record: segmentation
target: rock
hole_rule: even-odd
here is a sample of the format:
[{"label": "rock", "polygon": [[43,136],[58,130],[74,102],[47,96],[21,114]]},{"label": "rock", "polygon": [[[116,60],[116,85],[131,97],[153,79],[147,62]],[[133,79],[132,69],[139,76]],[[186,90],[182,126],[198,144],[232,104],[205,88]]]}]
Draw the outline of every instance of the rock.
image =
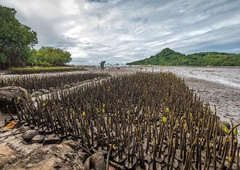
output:
[{"label": "rock", "polygon": [[3,113],[8,113],[8,111],[15,114],[16,112],[15,103],[14,105],[14,100],[28,99],[28,91],[26,89],[16,86],[9,86],[5,87],[1,87],[0,90],[0,111]]},{"label": "rock", "polygon": [[[104,158],[104,154],[101,152],[97,152],[92,155],[93,156],[87,157],[89,155],[85,154],[86,157],[85,158],[84,165],[86,169],[87,170],[93,170],[91,169],[98,170],[105,170],[106,168],[105,160]],[[83,155],[81,154],[83,153],[79,154],[79,155]]]},{"label": "rock", "polygon": [[24,169],[37,170],[43,170],[41,169],[48,170],[58,169],[67,170],[69,169],[74,170],[84,170],[85,168],[83,164],[80,160],[78,154],[72,148],[67,145],[63,144],[59,144],[57,145],[53,145],[49,147],[49,144],[48,146],[44,146],[33,151],[27,155],[26,155],[20,159],[15,163],[11,165],[4,167],[5,170],[9,169],[20,170]]},{"label": "rock", "polygon": [[63,142],[62,143],[62,144],[70,146],[74,151],[78,151],[78,155],[80,160],[83,162],[87,159],[88,155],[86,152],[82,152],[81,150],[82,150],[80,146],[79,147],[80,144],[72,140],[67,140]]},{"label": "rock", "polygon": [[78,153],[79,159],[83,162],[87,159],[89,155],[85,152],[79,151]]},{"label": "rock", "polygon": [[2,169],[6,164],[10,164],[11,163],[17,159],[15,151],[14,151],[10,148],[8,147],[10,146],[6,146],[0,145],[0,169]]},{"label": "rock", "polygon": [[90,162],[91,168],[92,168],[96,170],[105,170],[106,168],[104,156],[102,152],[98,152],[94,153],[91,157]]},{"label": "rock", "polygon": [[80,150],[81,148],[79,145],[79,144],[72,140],[67,140],[62,143],[69,146],[74,150]]},{"label": "rock", "polygon": [[45,136],[43,135],[37,135],[32,138],[32,143],[43,143],[43,142],[45,138]]},{"label": "rock", "polygon": [[18,128],[19,132],[24,133],[29,130],[32,129],[28,126],[22,125],[22,126]]},{"label": "rock", "polygon": [[44,135],[46,130],[47,130],[47,127],[45,126],[40,128],[39,127],[38,132],[39,134]]},{"label": "rock", "polygon": [[84,168],[85,166],[86,170],[90,170],[90,163],[91,157],[88,157],[84,163]]},{"label": "rock", "polygon": [[43,145],[52,144],[57,144],[61,143],[61,139],[57,136],[53,134],[48,135],[46,136],[44,141],[43,144]]},{"label": "rock", "polygon": [[38,132],[35,130],[29,130],[25,132],[22,136],[23,139],[27,142],[31,142],[32,138],[37,135],[38,135]]}]

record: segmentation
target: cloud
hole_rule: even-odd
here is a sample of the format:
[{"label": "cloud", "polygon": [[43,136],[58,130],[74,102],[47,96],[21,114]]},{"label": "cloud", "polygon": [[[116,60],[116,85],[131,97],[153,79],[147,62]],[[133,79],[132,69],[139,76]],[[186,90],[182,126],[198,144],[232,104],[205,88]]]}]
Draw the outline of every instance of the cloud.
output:
[{"label": "cloud", "polygon": [[154,0],[150,1],[146,0],[66,0],[34,0],[30,1],[6,0],[0,0],[3,5],[15,8],[17,11],[17,18],[23,23],[29,26],[38,33],[39,44],[35,47],[48,46],[52,46],[62,48],[70,52],[75,61],[81,61],[81,63],[86,63],[98,64],[101,60],[105,60],[109,63],[124,63],[146,58],[159,52],[164,48],[168,47],[183,53],[190,53],[202,51],[222,51],[240,53],[239,47],[240,41],[238,37],[240,33],[240,1],[236,0],[229,1],[225,0],[212,1],[204,0],[175,0],[171,1],[163,0]]},{"label": "cloud", "polygon": [[108,2],[108,0],[86,0],[86,2],[91,2],[104,3]]}]

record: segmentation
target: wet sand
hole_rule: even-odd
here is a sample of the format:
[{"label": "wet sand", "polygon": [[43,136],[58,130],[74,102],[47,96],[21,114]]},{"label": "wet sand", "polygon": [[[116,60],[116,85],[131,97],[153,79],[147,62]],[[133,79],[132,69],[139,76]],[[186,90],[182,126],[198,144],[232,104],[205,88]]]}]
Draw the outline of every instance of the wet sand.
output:
[{"label": "wet sand", "polygon": [[240,123],[240,89],[231,87],[216,83],[198,79],[192,78],[185,78],[186,82],[200,97],[202,99],[206,101],[209,101],[212,107],[213,107],[215,104],[217,109],[217,113],[223,120],[227,120],[231,119],[232,120],[236,123]]}]

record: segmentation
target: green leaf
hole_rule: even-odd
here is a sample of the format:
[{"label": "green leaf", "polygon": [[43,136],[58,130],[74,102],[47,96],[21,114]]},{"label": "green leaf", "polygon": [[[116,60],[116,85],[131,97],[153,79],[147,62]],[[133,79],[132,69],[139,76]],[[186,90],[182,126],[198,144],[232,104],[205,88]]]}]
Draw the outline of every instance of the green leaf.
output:
[{"label": "green leaf", "polygon": [[193,114],[191,113],[188,115],[190,116],[190,120],[192,120],[193,116]]},{"label": "green leaf", "polygon": [[169,110],[171,109],[167,108],[166,107],[165,112],[169,113],[171,111]]},{"label": "green leaf", "polygon": [[235,135],[238,135],[238,129],[236,127],[233,131]]},{"label": "green leaf", "polygon": [[223,124],[222,127],[222,129],[225,133],[229,134],[229,129],[226,127],[227,126]]},{"label": "green leaf", "polygon": [[163,116],[165,117],[162,117],[162,122],[165,123],[167,122],[167,117]]},{"label": "green leaf", "polygon": [[209,144],[210,149],[211,148],[213,147],[213,143],[211,141]]}]

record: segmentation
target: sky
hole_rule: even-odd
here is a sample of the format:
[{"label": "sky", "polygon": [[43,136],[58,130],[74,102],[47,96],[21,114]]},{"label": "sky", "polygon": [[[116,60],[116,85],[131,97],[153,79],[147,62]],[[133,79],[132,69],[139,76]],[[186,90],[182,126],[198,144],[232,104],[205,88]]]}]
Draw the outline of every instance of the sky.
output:
[{"label": "sky", "polygon": [[70,52],[73,59],[71,63],[80,65],[84,64],[95,65],[105,60],[108,64],[123,64],[134,61],[147,58],[158,53],[165,48],[170,48],[174,50],[185,54],[189,54],[197,52],[212,51],[235,53],[240,53],[240,0],[0,0],[0,5],[14,8],[17,12],[16,17],[21,23],[30,27],[37,33],[39,43],[34,47],[38,49],[43,46],[49,46],[63,49]]}]

